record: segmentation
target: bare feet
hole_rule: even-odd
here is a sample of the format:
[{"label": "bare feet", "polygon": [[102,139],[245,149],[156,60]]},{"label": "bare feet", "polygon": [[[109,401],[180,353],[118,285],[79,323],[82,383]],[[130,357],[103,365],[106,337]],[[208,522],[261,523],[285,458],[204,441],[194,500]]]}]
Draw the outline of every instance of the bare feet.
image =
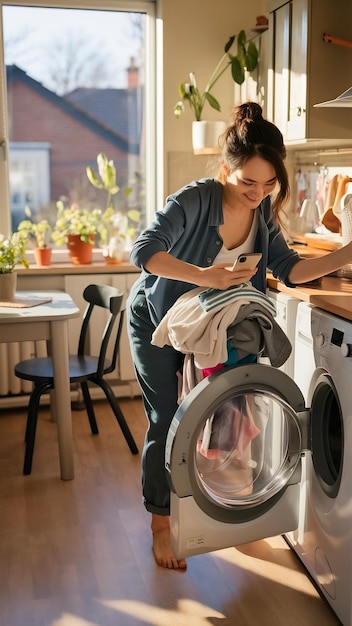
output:
[{"label": "bare feet", "polygon": [[170,542],[170,517],[152,514],[152,522],[151,527],[153,535],[153,551],[156,562],[159,566],[170,569],[185,570],[187,566],[185,559],[177,559],[173,553]]}]

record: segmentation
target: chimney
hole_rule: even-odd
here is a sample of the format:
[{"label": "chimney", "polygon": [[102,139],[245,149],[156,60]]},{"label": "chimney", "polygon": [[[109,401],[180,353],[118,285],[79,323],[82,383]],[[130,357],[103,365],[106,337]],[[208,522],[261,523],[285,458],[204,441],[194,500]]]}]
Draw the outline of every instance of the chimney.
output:
[{"label": "chimney", "polygon": [[128,76],[128,90],[136,89],[139,85],[139,69],[136,67],[135,62],[135,58],[131,56],[130,61],[130,65],[127,70]]}]

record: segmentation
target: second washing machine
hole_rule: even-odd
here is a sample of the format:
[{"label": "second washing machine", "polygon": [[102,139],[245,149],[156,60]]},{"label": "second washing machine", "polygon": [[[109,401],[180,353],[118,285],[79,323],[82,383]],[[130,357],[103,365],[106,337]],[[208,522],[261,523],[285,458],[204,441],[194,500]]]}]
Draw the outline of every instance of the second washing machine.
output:
[{"label": "second washing machine", "polygon": [[352,374],[352,322],[326,312],[306,303],[300,303],[297,314],[294,377],[304,396],[306,405],[311,407],[310,452],[305,453],[302,464],[301,507],[298,529],[286,535],[288,542],[298,555],[325,597],[344,626],[352,626],[352,600],[351,596],[352,562],[352,410],[351,394]]}]

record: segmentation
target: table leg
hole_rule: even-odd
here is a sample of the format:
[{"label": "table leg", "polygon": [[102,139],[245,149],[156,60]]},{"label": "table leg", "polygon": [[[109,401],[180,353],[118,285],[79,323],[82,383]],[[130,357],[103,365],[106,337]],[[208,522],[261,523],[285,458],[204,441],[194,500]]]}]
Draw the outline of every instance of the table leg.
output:
[{"label": "table leg", "polygon": [[73,454],[72,423],[68,358],[68,325],[67,320],[56,320],[51,322],[51,339],[55,396],[54,397],[59,449],[60,467],[61,478],[64,480],[69,480],[74,478]]}]

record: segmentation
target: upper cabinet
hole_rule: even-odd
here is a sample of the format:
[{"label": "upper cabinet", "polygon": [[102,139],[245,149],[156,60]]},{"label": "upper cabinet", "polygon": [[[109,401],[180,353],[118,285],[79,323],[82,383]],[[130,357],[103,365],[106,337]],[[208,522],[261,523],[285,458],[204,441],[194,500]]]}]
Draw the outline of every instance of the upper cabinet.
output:
[{"label": "upper cabinet", "polygon": [[281,130],[287,143],[302,144],[314,141],[329,143],[329,140],[343,140],[338,143],[352,143],[352,109],[332,108],[314,108],[314,104],[333,99],[352,85],[352,49],[325,43],[322,38],[324,33],[346,40],[352,40],[352,0],[289,0],[270,0],[269,5],[269,22],[267,60],[268,71],[267,80],[266,114]]}]

